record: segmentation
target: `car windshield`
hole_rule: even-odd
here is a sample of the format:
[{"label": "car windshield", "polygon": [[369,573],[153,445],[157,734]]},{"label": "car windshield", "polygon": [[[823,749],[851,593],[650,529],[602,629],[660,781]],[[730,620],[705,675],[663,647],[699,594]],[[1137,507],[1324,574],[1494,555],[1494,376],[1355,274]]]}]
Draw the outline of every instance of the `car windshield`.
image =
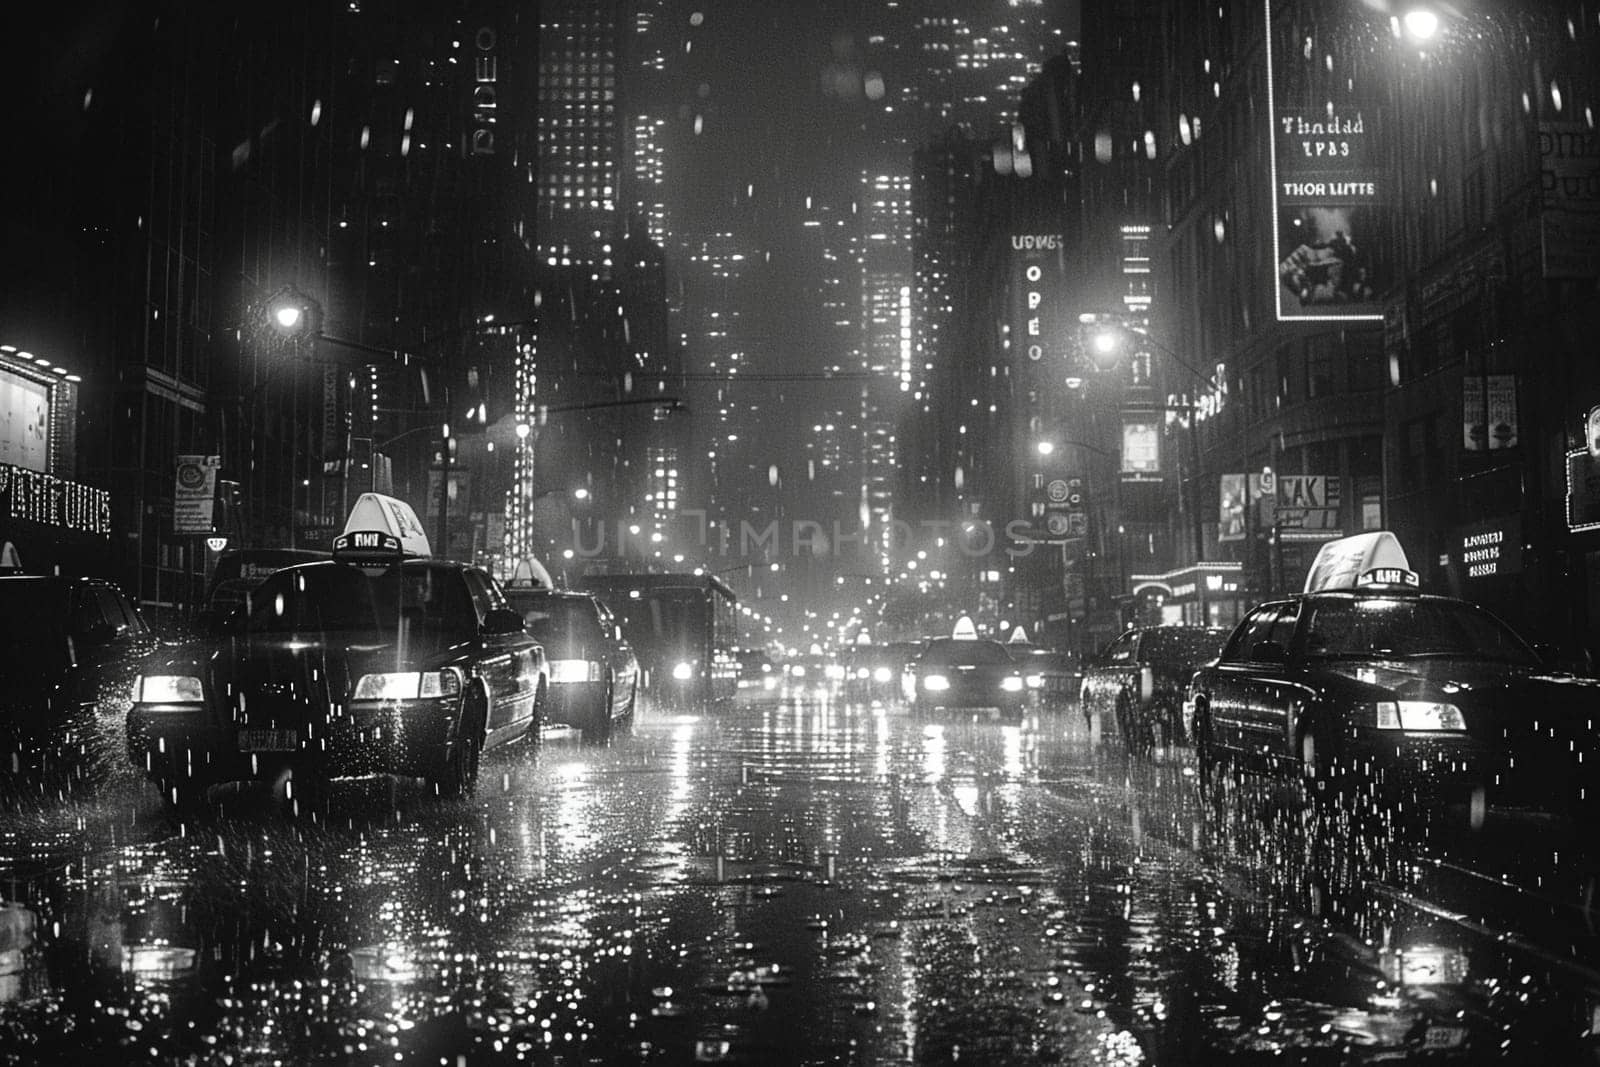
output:
[{"label": "car windshield", "polygon": [[1486,612],[1464,602],[1436,599],[1378,598],[1337,598],[1310,603],[1305,629],[1306,653],[1313,657],[1409,658],[1414,657],[1461,657],[1535,666],[1540,662],[1531,648],[1515,633]]},{"label": "car windshield", "polygon": [[477,632],[477,614],[458,571],[421,564],[409,564],[372,578],[354,567],[330,563],[305,566],[279,572],[266,580],[248,597],[243,627],[248,634],[359,632],[392,633],[404,626],[407,635],[417,639],[466,639]]},{"label": "car windshield", "polygon": [[548,653],[599,645],[604,638],[597,613],[591,601],[571,597],[539,595],[527,596],[508,592],[508,598],[513,608],[521,613],[528,631],[545,645]]},{"label": "car windshield", "polygon": [[1004,646],[996,642],[981,640],[952,640],[936,643],[925,652],[920,661],[923,666],[957,666],[961,665],[988,666],[1009,665],[1014,661]]}]

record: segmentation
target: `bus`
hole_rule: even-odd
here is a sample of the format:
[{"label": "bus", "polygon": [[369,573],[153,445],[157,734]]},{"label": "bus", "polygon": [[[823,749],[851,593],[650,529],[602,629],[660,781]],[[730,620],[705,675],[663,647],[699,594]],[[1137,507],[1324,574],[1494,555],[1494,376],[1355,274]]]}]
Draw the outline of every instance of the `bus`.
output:
[{"label": "bus", "polygon": [[624,635],[634,649],[640,665],[644,689],[658,702],[688,706],[728,700],[736,694],[738,675],[738,619],[736,594],[715,576],[678,573],[588,575],[579,581],[579,588],[598,597],[621,622]]}]

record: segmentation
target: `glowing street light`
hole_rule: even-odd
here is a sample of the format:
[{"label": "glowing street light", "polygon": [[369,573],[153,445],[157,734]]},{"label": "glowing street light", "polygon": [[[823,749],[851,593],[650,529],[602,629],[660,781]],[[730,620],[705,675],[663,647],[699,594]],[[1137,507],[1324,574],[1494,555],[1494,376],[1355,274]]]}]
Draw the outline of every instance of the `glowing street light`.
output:
[{"label": "glowing street light", "polygon": [[1402,15],[1402,23],[1408,36],[1417,41],[1424,42],[1431,40],[1439,29],[1440,19],[1435,11],[1425,8],[1413,8]]},{"label": "glowing street light", "polygon": [[1053,442],[1047,440],[1037,441],[1036,448],[1038,453],[1042,456],[1048,456],[1054,453],[1055,447]]}]

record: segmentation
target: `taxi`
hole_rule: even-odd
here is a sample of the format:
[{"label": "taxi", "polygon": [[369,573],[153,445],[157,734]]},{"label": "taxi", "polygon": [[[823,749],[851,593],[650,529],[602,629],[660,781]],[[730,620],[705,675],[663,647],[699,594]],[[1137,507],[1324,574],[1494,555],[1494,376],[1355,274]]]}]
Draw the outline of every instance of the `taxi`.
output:
[{"label": "taxi", "polygon": [[126,724],[129,755],[177,808],[201,803],[212,785],[238,780],[295,780],[295,791],[304,795],[332,778],[384,774],[423,777],[440,796],[472,792],[483,751],[528,738],[537,739],[550,673],[543,650],[491,576],[475,566],[433,558],[420,524],[409,504],[371,492],[359,498],[329,560],[288,567],[267,577],[228,618],[220,637],[162,652],[144,662]]},{"label": "taxi", "polygon": [[1029,674],[1001,642],[979,637],[970,617],[962,616],[949,637],[932,639],[912,665],[910,671],[913,712],[922,712],[943,709],[987,710],[1014,719],[1023,718],[1030,703],[1030,694],[1041,685],[1038,676]]},{"label": "taxi", "polygon": [[1487,800],[1568,812],[1593,809],[1597,791],[1596,726],[1600,724],[1600,683],[1551,670],[1529,644],[1494,615],[1464,600],[1424,594],[1394,534],[1375,532],[1331,542],[1321,549],[1301,594],[1260,605],[1238,624],[1215,662],[1194,673],[1185,712],[1192,715],[1201,778],[1209,781],[1218,765],[1303,777],[1319,795],[1364,795],[1387,801],[1407,793],[1452,800],[1479,790]]}]

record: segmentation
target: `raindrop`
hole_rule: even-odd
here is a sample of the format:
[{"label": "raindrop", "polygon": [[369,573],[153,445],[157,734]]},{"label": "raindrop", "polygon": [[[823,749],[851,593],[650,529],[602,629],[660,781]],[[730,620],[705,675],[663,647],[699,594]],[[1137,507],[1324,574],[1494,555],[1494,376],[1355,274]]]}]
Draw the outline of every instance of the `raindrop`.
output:
[{"label": "raindrop", "polygon": [[1132,82],[1131,88],[1132,98],[1134,102],[1138,102],[1141,97],[1141,84],[1136,80]]},{"label": "raindrop", "polygon": [[320,99],[313,101],[310,114],[310,125],[315,127],[319,124],[322,111],[322,105]]},{"label": "raindrop", "polygon": [[363,126],[360,134],[359,143],[360,148],[364,149],[368,147],[370,140],[370,126]]},{"label": "raindrop", "polygon": [[1552,80],[1550,90],[1551,99],[1555,111],[1559,113],[1563,107],[1563,97],[1558,83]]},{"label": "raindrop", "polygon": [[775,464],[771,464],[768,473],[769,485],[774,487],[778,486],[780,482],[779,467]]},{"label": "raindrop", "polygon": [[1215,239],[1218,243],[1222,243],[1225,239],[1226,235],[1226,230],[1224,218],[1219,217],[1214,220],[1213,230]]},{"label": "raindrop", "polygon": [[703,132],[703,116],[698,113],[695,117],[693,125],[694,134],[698,136]]},{"label": "raindrop", "polygon": [[873,71],[866,74],[864,89],[867,99],[874,101],[883,99],[886,94],[886,86],[883,77],[880,73]]},{"label": "raindrop", "polygon": [[1113,145],[1111,136],[1108,131],[1102,130],[1095,134],[1095,159],[1101,163],[1108,163],[1112,160]]},{"label": "raindrop", "polygon": [[698,11],[691,14],[689,21],[691,26],[697,27],[703,24],[704,20],[704,14]]},{"label": "raindrop", "polygon": [[1191,143],[1192,133],[1189,118],[1185,115],[1180,115],[1178,127],[1180,138],[1183,144],[1187,146]]},{"label": "raindrop", "polygon": [[82,106],[84,110],[88,110],[92,103],[94,92],[93,87],[86,89],[83,97]]},{"label": "raindrop", "polygon": [[964,487],[965,475],[963,466],[956,466],[954,473],[954,487],[960,489]]}]

